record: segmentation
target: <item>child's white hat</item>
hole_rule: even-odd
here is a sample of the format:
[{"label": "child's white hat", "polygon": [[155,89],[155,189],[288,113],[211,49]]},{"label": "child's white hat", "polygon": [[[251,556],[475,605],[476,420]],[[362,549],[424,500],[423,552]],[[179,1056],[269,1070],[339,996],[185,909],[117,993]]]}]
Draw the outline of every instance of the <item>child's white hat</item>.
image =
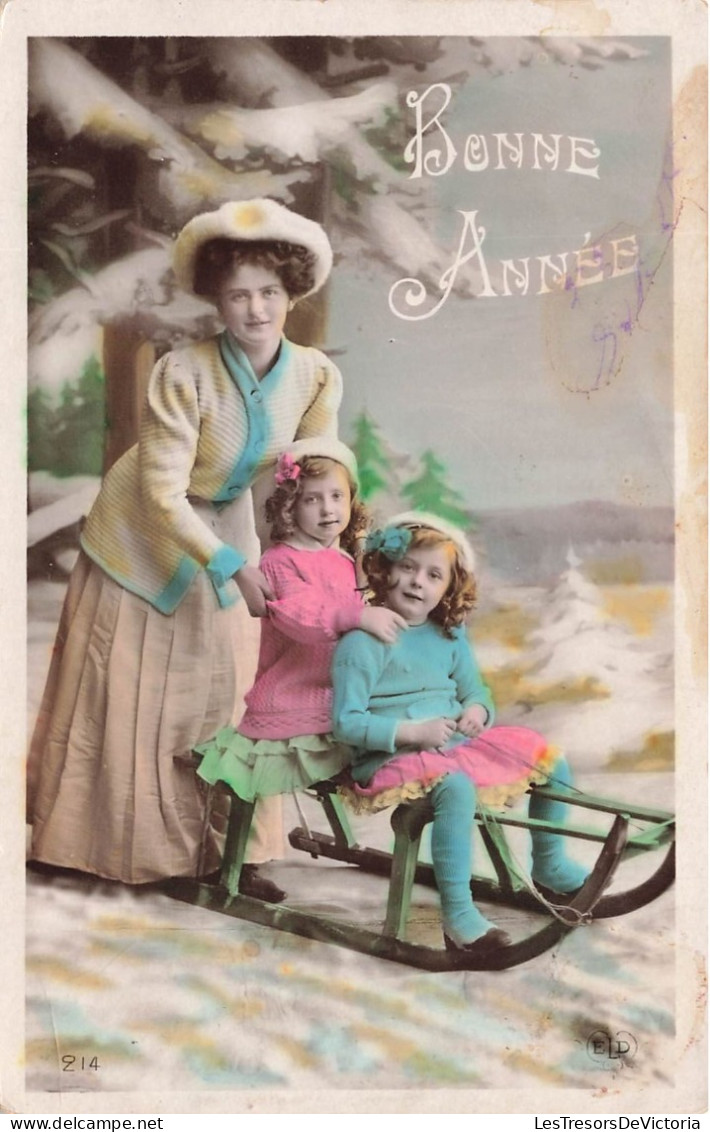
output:
[{"label": "child's white hat", "polygon": [[306,294],[314,293],[324,284],[331,270],[333,257],[329,240],[321,225],[268,198],[256,198],[251,200],[226,202],[218,209],[197,215],[186,224],[178,235],[173,250],[173,266],[177,280],[183,290],[193,294],[195,261],[200,247],[214,238],[226,238],[238,241],[284,241],[307,248],[316,258],[314,269],[315,285]]},{"label": "child's white hat", "polygon": [[461,555],[461,559],[468,572],[475,573],[475,554],[469,541],[460,529],[431,513],[422,511],[409,511],[397,515],[387,521],[387,527],[407,528],[411,530],[420,529],[431,529],[440,533],[452,541]]},{"label": "child's white hat", "polygon": [[298,464],[304,457],[323,457],[339,463],[346,468],[355,484],[359,485],[357,462],[354,454],[348,447],[334,436],[316,436],[294,441],[283,454],[280,460],[285,456],[294,464]]}]

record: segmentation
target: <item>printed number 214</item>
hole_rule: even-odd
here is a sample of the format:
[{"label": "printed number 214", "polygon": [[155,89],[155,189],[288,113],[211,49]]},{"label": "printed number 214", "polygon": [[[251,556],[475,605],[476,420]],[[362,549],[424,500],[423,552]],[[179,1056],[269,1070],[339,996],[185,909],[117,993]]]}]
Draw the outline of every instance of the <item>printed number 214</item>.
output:
[{"label": "printed number 214", "polygon": [[83,1056],[78,1058],[74,1055],[67,1054],[62,1056],[62,1072],[73,1072],[79,1070],[97,1070],[100,1068],[97,1055],[90,1058]]}]

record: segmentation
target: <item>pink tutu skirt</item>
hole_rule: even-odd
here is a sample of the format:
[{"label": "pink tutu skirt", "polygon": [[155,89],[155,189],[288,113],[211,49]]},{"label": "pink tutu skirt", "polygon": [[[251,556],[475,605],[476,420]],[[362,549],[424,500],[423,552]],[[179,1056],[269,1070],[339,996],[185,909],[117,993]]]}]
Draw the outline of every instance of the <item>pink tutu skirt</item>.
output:
[{"label": "pink tutu skirt", "polygon": [[405,752],[394,756],[378,768],[366,787],[352,782],[339,788],[339,792],[357,813],[372,813],[400,803],[423,797],[448,773],[463,772],[475,782],[479,802],[491,808],[500,808],[512,805],[533,785],[546,781],[560,753],[540,735],[527,728],[511,726],[489,728],[474,739],[466,740],[444,751],[436,750]]}]

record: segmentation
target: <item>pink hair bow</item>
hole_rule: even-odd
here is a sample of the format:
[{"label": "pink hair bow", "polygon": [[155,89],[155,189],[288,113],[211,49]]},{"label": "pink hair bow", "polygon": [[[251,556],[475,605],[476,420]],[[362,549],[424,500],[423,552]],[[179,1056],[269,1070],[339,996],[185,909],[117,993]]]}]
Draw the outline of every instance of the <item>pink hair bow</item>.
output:
[{"label": "pink hair bow", "polygon": [[287,481],[291,480],[296,481],[300,477],[301,468],[299,464],[294,461],[292,456],[288,453],[284,453],[279,458],[276,465],[275,480],[277,484],[282,484]]}]

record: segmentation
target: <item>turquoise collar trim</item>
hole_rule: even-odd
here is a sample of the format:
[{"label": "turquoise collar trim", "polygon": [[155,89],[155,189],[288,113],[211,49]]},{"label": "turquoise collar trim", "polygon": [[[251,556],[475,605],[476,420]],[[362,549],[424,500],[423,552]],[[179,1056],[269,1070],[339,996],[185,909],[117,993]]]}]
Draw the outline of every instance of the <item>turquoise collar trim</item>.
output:
[{"label": "turquoise collar trim", "polygon": [[[276,359],[272,366],[261,379],[257,378],[247,355],[233,335],[226,329],[219,337],[221,351],[223,340],[233,357],[233,364],[239,368],[247,379],[251,388],[256,388],[271,393],[281,379],[290,362],[293,351],[293,345],[285,336],[281,337]],[[230,375],[233,379],[239,385],[236,377],[230,369]],[[222,353],[223,359],[229,368],[229,364]]]},{"label": "turquoise collar trim", "polygon": [[266,395],[271,395],[280,382],[291,360],[292,347],[289,341],[282,337],[278,356],[273,366],[259,382],[247,356],[232,336],[226,330],[218,337],[218,342],[221,358],[244,403],[247,421],[247,440],[244,448],[229,475],[213,498],[214,503],[227,503],[242,494],[251,484],[268,445],[269,419],[265,406]]}]

